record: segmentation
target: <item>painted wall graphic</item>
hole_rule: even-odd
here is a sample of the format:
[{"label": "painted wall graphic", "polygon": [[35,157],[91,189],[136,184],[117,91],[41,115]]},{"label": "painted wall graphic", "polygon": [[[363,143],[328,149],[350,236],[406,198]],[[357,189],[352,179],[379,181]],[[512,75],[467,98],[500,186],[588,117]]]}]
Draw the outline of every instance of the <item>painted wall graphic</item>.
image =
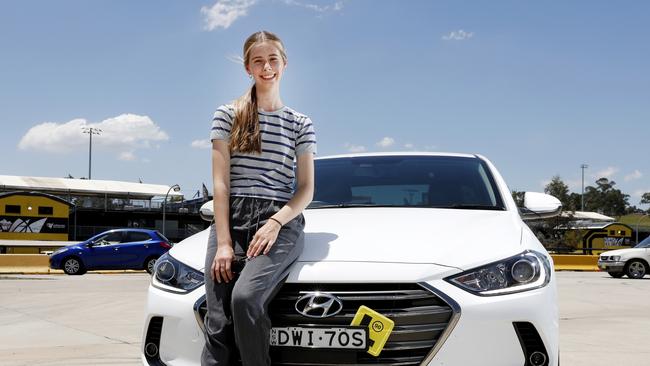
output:
[{"label": "painted wall graphic", "polygon": [[16,217],[0,216],[0,232],[29,233],[56,233],[60,234],[63,233],[68,234],[68,227],[67,220],[62,220],[58,218],[32,218]]},{"label": "painted wall graphic", "polygon": [[68,240],[70,203],[58,197],[42,193],[32,192],[14,192],[0,195],[0,239],[37,240]]},{"label": "painted wall graphic", "polygon": [[633,231],[631,227],[625,224],[615,222],[605,225],[602,227],[589,229],[583,237],[583,254],[599,254],[604,251],[617,249],[628,248],[631,246],[632,242],[631,240]]}]

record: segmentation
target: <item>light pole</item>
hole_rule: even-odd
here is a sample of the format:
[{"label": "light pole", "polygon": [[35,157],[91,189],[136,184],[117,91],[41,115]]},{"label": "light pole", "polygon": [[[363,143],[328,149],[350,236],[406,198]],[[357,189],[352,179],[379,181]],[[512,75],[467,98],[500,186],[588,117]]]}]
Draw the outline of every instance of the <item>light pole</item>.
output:
[{"label": "light pole", "polygon": [[177,184],[175,184],[169,188],[165,196],[165,198],[163,202],[163,210],[162,227],[162,231],[163,237],[165,234],[165,222],[166,204],[167,198],[169,194],[172,189],[176,192],[180,191],[180,186]]},{"label": "light pole", "polygon": [[91,168],[92,148],[92,134],[99,135],[102,133],[102,130],[98,128],[88,127],[83,127],[82,129],[82,133],[86,133],[89,134],[89,157],[88,178],[90,181],[91,177]]},{"label": "light pole", "polygon": [[642,219],[647,216],[650,216],[650,215],[645,213],[643,214],[642,214],[636,224],[636,244],[640,243],[639,242],[639,225]]},{"label": "light pole", "polygon": [[584,172],[588,167],[588,165],[586,164],[581,164],[582,176],[582,182],[581,201],[581,211],[584,211]]}]

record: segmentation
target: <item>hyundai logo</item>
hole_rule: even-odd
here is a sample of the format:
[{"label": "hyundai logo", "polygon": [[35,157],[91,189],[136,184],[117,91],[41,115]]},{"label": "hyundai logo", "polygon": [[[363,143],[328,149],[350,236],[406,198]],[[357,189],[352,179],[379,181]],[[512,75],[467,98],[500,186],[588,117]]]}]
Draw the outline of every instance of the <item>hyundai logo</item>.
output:
[{"label": "hyundai logo", "polygon": [[339,313],[343,308],[342,300],[333,295],[328,293],[314,292],[309,292],[302,296],[296,301],[295,308],[297,312],[307,317],[314,318],[324,318],[333,316]]}]

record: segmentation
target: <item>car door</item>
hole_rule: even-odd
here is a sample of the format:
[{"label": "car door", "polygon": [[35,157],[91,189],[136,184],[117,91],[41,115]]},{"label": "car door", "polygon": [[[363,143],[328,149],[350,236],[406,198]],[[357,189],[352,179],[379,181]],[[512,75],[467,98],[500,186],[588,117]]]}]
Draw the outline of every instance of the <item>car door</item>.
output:
[{"label": "car door", "polygon": [[88,268],[107,269],[116,268],[119,263],[119,246],[123,239],[123,232],[119,231],[109,232],[94,239],[88,251]]},{"label": "car door", "polygon": [[[635,256],[642,259],[646,261],[646,263],[650,263],[650,236],[647,237],[636,244],[631,251],[634,255]],[[647,271],[650,275],[650,269],[647,269]]]},{"label": "car door", "polygon": [[122,259],[122,268],[129,269],[141,269],[149,251],[149,247],[153,244],[151,236],[148,233],[139,231],[127,231],[125,237],[124,242],[120,248],[120,252]]}]

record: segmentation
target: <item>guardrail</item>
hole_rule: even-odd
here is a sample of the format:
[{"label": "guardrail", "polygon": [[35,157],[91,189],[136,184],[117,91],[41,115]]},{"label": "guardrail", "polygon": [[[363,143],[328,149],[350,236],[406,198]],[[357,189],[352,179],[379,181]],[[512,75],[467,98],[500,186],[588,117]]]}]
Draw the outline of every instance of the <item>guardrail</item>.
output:
[{"label": "guardrail", "polygon": [[551,254],[554,262],[554,267],[556,271],[562,270],[577,271],[600,271],[597,264],[599,255],[589,255]]}]

